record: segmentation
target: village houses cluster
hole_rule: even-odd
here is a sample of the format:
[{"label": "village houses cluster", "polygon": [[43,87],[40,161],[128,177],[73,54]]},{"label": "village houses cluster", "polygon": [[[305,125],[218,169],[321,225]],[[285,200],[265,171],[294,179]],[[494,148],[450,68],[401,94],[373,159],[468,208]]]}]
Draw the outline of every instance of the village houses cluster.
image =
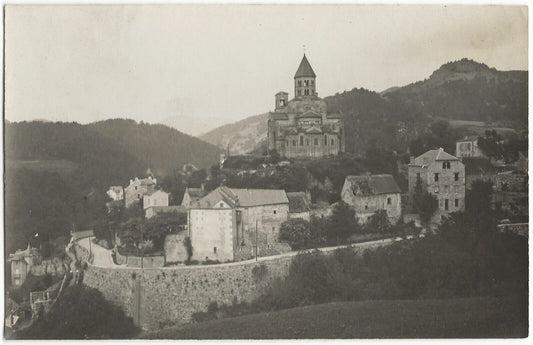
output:
[{"label": "village houses cluster", "polygon": [[[280,242],[279,234],[282,224],[289,219],[300,218],[309,221],[312,216],[322,217],[327,216],[334,205],[329,205],[326,211],[313,206],[309,191],[289,192],[279,189],[248,189],[232,188],[222,185],[208,192],[203,186],[186,188],[180,205],[169,205],[169,193],[161,189],[156,178],[150,172],[146,178],[133,177],[126,186],[111,186],[107,192],[109,198],[108,207],[115,205],[127,207],[138,204],[143,210],[146,218],[156,217],[161,214],[180,213],[187,215],[186,231],[182,231],[178,242],[188,236],[194,249],[192,260],[235,261],[250,259],[256,256],[268,256],[290,251],[288,244]],[[456,157],[441,148],[430,150],[417,157],[412,157],[408,165],[408,191],[404,194],[391,174],[367,174],[346,176],[339,198],[352,208],[359,222],[365,224],[377,211],[384,211],[391,224],[418,218],[407,212],[406,200],[412,200],[417,183],[438,200],[438,208],[431,220],[430,224],[437,224],[450,213],[465,210],[465,195],[472,182],[479,179],[493,182],[497,189],[519,190],[527,179],[527,152],[522,152],[513,172],[494,169],[493,164],[487,164],[475,137],[467,137],[456,142]],[[277,152],[283,159],[313,159],[342,154],[345,150],[345,135],[342,114],[328,112],[325,101],[318,97],[316,90],[316,76],[305,54],[294,77],[294,98],[289,101],[287,92],[279,92],[275,97],[275,111],[270,113],[268,121],[268,150]],[[20,285],[28,273],[36,254],[29,248],[10,255],[13,285]],[[184,251],[180,249],[177,261],[183,261]],[[184,169],[195,169],[190,163]]]}]

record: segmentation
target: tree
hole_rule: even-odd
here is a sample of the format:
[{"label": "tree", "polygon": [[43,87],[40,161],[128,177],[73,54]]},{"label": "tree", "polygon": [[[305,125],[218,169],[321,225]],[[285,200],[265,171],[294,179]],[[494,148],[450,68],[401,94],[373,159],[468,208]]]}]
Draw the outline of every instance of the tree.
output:
[{"label": "tree", "polygon": [[284,221],[281,225],[279,235],[279,241],[288,243],[294,251],[295,250],[306,248],[310,243],[314,242],[312,236],[310,223],[303,219],[297,218]]},{"label": "tree", "polygon": [[365,228],[369,231],[374,232],[385,233],[390,231],[392,226],[388,217],[386,210],[382,209],[375,211],[373,215],[370,216],[366,224]]},{"label": "tree", "polygon": [[489,159],[490,162],[493,159],[499,159],[503,158],[504,150],[503,142],[501,137],[495,130],[489,131],[491,130],[485,130],[485,136],[478,138],[478,146]]},{"label": "tree", "polygon": [[438,208],[438,202],[437,198],[428,192],[423,188],[421,179],[418,176],[416,183],[413,198],[413,205],[415,209],[419,215],[421,220],[423,224],[427,225],[431,219],[433,215]]},{"label": "tree", "polygon": [[327,224],[326,237],[331,241],[338,243],[345,242],[349,236],[361,230],[355,215],[355,211],[344,201],[340,201],[333,206],[332,213],[328,218],[326,224]]}]

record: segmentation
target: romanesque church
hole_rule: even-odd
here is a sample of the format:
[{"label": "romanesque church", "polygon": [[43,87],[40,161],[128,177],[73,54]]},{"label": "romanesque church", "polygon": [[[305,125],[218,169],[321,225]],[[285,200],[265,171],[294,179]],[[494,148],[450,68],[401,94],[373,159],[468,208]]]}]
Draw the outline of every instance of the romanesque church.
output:
[{"label": "romanesque church", "polygon": [[305,53],[294,77],[294,98],[288,101],[288,93],[282,91],[275,94],[275,111],[269,114],[268,127],[268,148],[269,152],[277,151],[281,157],[292,158],[316,158],[338,154],[345,151],[344,136],[344,124],[341,114],[328,112],[326,102],[317,96],[316,87],[316,76],[307,58]]}]

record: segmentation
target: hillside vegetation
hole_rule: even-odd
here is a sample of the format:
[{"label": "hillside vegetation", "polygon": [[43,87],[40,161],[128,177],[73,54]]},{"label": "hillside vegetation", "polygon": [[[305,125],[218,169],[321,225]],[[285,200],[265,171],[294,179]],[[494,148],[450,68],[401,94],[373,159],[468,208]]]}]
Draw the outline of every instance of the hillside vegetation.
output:
[{"label": "hillside vegetation", "polygon": [[[402,152],[407,149],[409,141],[423,133],[427,128],[428,124],[438,119],[466,121],[476,121],[483,126],[487,123],[501,127],[523,129],[527,127],[528,115],[528,78],[527,71],[500,71],[468,59],[445,63],[427,79],[401,87],[392,87],[380,93],[360,88],[342,92],[325,98],[330,111],[341,111],[344,115],[346,130],[346,151],[362,155],[367,149],[378,145],[382,148],[396,150]],[[207,141],[224,149],[229,146],[231,154],[244,154],[263,146],[266,136],[267,114],[250,117],[238,122],[220,127],[201,137]]]},{"label": "hillside vegetation", "polygon": [[41,240],[48,240],[68,233],[75,225],[77,229],[92,227],[95,221],[105,213],[106,191],[110,185],[127,185],[131,177],[144,176],[148,168],[158,177],[163,178],[189,162],[201,167],[208,167],[217,162],[220,150],[209,144],[165,126],[140,123],[130,120],[108,120],[92,124],[36,122],[5,123],[5,161],[6,171],[5,180],[6,216],[5,220],[6,236],[6,255],[18,248],[25,248],[28,240],[37,232]]}]

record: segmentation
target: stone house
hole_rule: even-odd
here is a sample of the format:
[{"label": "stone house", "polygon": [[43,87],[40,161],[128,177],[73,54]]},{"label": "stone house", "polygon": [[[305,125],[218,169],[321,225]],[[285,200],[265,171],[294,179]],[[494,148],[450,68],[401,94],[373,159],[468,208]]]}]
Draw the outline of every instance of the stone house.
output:
[{"label": "stone house", "polygon": [[402,217],[401,200],[401,190],[392,176],[387,174],[372,175],[371,174],[356,176],[347,176],[341,191],[341,199],[353,208],[357,217],[362,224],[366,223],[371,216],[378,210],[385,210],[390,221],[393,225]]},{"label": "stone house", "polygon": [[345,150],[344,122],[340,113],[328,112],[326,101],[318,97],[316,90],[316,76],[305,54],[294,77],[294,98],[289,101],[287,92],[278,92],[275,96],[275,111],[270,113],[267,126],[268,150],[272,151],[276,150],[281,157],[292,158],[317,158],[330,155],[337,155]]},{"label": "stone house", "polygon": [[310,222],[310,202],[308,196],[305,192],[287,192],[286,194],[289,201],[289,219],[300,218]]},{"label": "stone house", "polygon": [[478,136],[469,136],[462,139],[456,141],[456,157],[461,159],[464,157],[485,157],[478,145]]},{"label": "stone house", "polygon": [[33,266],[38,264],[42,259],[36,248],[31,248],[29,243],[25,250],[18,250],[13,254],[9,254],[8,260],[11,264],[11,281],[12,285],[16,287],[22,285]]},{"label": "stone house", "polygon": [[135,203],[139,203],[142,201],[145,194],[154,190],[157,183],[156,179],[150,176],[148,178],[140,179],[136,177],[132,181],[130,178],[130,182],[128,186],[124,188],[125,198],[125,206],[129,207]]},{"label": "stone house", "polygon": [[254,189],[238,189],[221,186],[193,204],[188,211],[188,228],[193,248],[193,260],[211,260],[228,261],[250,259],[256,255],[263,256],[276,254],[290,250],[289,246],[278,242],[279,230],[282,222],[289,218],[289,201],[284,190]]},{"label": "stone house", "polygon": [[143,209],[146,209],[145,210],[150,207],[157,206],[168,206],[169,200],[169,194],[161,190],[157,190],[153,189],[153,190],[146,192],[143,196]]},{"label": "stone house", "polygon": [[193,188],[187,187],[185,190],[184,195],[182,199],[181,205],[187,208],[189,208],[193,203],[197,201],[203,197],[207,194],[207,190],[206,192],[203,185],[202,184],[201,188]]},{"label": "stone house", "polygon": [[124,198],[124,191],[122,186],[111,186],[107,192],[106,193],[113,201],[117,201],[125,199]]},{"label": "stone house", "polygon": [[447,153],[441,148],[433,150],[430,150],[423,154],[415,158],[412,157],[408,167],[409,200],[412,200],[418,178],[422,181],[422,187],[437,198],[439,207],[431,221],[433,223],[438,223],[446,215],[453,212],[464,211],[465,207],[465,165],[457,158]]}]

